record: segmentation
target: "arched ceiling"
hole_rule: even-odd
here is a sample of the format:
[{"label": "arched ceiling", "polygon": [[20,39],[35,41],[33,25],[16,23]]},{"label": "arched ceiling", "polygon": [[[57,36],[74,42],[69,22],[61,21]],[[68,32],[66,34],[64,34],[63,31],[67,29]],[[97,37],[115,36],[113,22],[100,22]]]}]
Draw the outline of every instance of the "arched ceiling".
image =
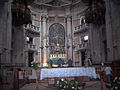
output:
[{"label": "arched ceiling", "polygon": [[36,4],[48,6],[57,7],[65,6],[78,3],[82,0],[35,0],[35,2]]}]

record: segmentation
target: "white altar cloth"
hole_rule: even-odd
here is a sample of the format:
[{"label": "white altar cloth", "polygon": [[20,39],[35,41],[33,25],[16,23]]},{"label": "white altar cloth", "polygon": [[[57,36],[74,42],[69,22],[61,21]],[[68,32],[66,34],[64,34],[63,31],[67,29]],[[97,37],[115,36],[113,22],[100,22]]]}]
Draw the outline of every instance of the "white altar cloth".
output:
[{"label": "white altar cloth", "polygon": [[96,74],[95,69],[94,67],[86,67],[88,68],[82,67],[78,67],[74,68],[57,68],[45,69],[41,69],[40,79],[43,80],[41,79],[47,78],[62,77],[74,77],[83,76],[87,76],[92,78],[96,78]]}]

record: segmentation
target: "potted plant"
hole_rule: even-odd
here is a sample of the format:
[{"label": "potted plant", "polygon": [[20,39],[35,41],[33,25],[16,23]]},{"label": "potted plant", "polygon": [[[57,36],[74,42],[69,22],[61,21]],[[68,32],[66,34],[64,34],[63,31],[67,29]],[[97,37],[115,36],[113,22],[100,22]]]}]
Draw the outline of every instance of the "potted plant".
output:
[{"label": "potted plant", "polygon": [[115,79],[113,81],[113,87],[112,85],[113,90],[120,90],[120,77],[115,77]]},{"label": "potted plant", "polygon": [[83,90],[83,87],[79,84],[80,83],[74,80],[61,79],[57,82],[58,86],[58,89],[61,90]]}]

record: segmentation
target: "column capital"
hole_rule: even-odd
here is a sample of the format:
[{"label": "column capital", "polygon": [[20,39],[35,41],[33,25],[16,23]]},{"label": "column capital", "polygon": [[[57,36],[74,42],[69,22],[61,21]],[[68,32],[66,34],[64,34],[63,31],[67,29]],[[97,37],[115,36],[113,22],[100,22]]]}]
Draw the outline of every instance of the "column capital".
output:
[{"label": "column capital", "polygon": [[72,15],[66,15],[65,18],[70,19],[68,18],[72,18]]},{"label": "column capital", "polygon": [[48,20],[48,16],[41,16],[41,21],[46,22]]},{"label": "column capital", "polygon": [[71,21],[72,20],[72,16],[71,15],[67,15],[66,17],[65,15],[65,19],[68,21]]},{"label": "column capital", "polygon": [[48,15],[47,14],[43,14],[42,13],[41,18],[46,18],[44,19],[48,18]]}]

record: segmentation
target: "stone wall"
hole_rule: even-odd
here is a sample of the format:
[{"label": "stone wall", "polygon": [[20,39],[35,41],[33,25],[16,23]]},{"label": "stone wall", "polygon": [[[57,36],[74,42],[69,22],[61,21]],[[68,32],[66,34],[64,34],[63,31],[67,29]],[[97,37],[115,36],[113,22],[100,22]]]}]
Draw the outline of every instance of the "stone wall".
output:
[{"label": "stone wall", "polygon": [[91,56],[92,60],[92,63],[95,64],[101,64],[103,62],[104,64],[105,60],[104,45],[105,37],[103,33],[105,33],[105,30],[104,25],[100,26],[92,24],[90,26],[90,42],[91,54],[92,58]]},{"label": "stone wall", "polygon": [[108,58],[108,62],[110,62],[114,60],[120,60],[120,51],[119,53],[120,49],[120,5],[116,3],[112,2],[115,0],[106,0],[106,30],[107,36],[106,34],[107,38],[107,48]]},{"label": "stone wall", "polygon": [[0,50],[1,58],[0,56],[1,60],[1,64],[3,65],[7,65],[11,64],[11,36],[12,26],[11,28],[12,24],[12,22],[11,18],[12,20],[11,15],[11,2],[6,2],[2,3],[1,1],[0,6]]},{"label": "stone wall", "polygon": [[24,56],[25,42],[25,36],[24,38],[25,34],[24,36],[24,30],[23,26],[19,26],[17,27],[13,27],[12,30],[12,65],[19,66],[24,66],[25,62],[24,60]]}]

